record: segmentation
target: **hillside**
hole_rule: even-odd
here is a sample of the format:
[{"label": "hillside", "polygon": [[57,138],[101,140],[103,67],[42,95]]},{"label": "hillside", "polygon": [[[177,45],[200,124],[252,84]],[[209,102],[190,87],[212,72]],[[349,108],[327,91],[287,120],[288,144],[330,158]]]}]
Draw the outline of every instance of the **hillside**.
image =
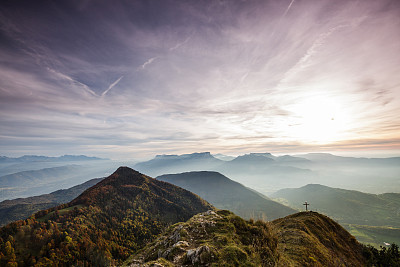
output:
[{"label": "hillside", "polygon": [[40,264],[45,265],[66,265],[64,264],[106,266],[119,263],[160,233],[169,225],[178,222],[187,220],[197,213],[212,209],[212,206],[192,193],[188,191],[167,183],[153,179],[127,167],[121,167],[111,175],[87,190],[71,202],[51,209],[38,212],[32,218],[12,223],[0,228],[0,242],[6,245],[1,247],[0,256],[3,252],[0,265],[4,266],[7,262],[28,265]]},{"label": "hillside", "polygon": [[217,172],[202,171],[200,172],[190,172],[178,174],[169,174],[156,177],[156,179],[168,182],[188,190],[198,195],[202,198],[206,200],[217,208],[230,210],[241,217],[248,219],[252,218],[256,219],[271,220],[286,216],[295,212],[295,210],[274,201],[246,187],[241,184],[231,180],[225,176]]},{"label": "hillside", "polygon": [[364,247],[351,235],[342,227],[331,219],[325,216],[315,212],[300,212],[274,221],[273,224],[277,233],[279,242],[278,249],[284,259],[291,263],[290,266],[366,266],[366,260],[363,255]]},{"label": "hillside", "polygon": [[298,209],[304,209],[303,205],[304,201],[308,201],[311,205],[311,209],[328,215],[341,223],[355,224],[375,226],[400,226],[400,214],[398,208],[400,205],[400,194],[390,193],[392,194],[370,194],[357,191],[329,187],[317,184],[310,184],[300,188],[282,189],[271,195],[271,197],[285,199],[291,207]]},{"label": "hillside", "polygon": [[97,178],[88,181],[82,184],[66,189],[58,190],[49,194],[47,194],[31,197],[25,198],[21,198],[10,200],[5,200],[0,203],[0,227],[6,224],[14,221],[28,218],[32,214],[41,210],[50,208],[56,206],[60,204],[69,202],[75,198],[88,188],[94,185],[104,178]]},{"label": "hillside", "polygon": [[173,225],[156,240],[128,259],[124,265],[135,266],[365,266],[368,260],[363,255],[368,249],[361,245],[342,227],[327,217],[313,212],[297,213],[275,221],[271,224],[259,221],[246,221],[228,211],[219,211],[215,213],[210,211],[195,216],[186,222]]}]

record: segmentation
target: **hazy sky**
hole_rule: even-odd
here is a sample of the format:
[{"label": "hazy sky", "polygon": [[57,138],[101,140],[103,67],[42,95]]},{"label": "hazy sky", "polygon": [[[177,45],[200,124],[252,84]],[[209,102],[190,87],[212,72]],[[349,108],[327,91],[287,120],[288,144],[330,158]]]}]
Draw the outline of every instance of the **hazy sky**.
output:
[{"label": "hazy sky", "polygon": [[184,153],[206,151],[234,154],[249,152],[289,153],[327,151],[400,152],[400,1],[373,0],[345,1],[337,0],[183,1],[81,1],[30,1],[1,1],[0,17],[0,154],[14,156],[29,154],[59,155],[66,154],[82,154],[103,156],[111,158],[139,158],[162,153]]}]

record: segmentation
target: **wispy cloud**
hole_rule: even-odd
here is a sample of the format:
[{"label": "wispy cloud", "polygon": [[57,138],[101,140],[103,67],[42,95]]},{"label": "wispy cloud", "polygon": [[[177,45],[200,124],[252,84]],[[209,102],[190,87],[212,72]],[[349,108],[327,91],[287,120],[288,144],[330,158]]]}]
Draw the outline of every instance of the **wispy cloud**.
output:
[{"label": "wispy cloud", "polygon": [[191,38],[191,36],[187,37],[183,42],[178,43],[174,46],[169,49],[169,51],[173,51],[179,48],[187,43]]},{"label": "wispy cloud", "polygon": [[82,89],[86,92],[94,96],[99,96],[85,84],[82,83],[74,79],[69,76],[62,73],[56,71],[50,68],[47,68],[48,71],[52,73],[56,76],[69,82],[73,85],[75,85]]},{"label": "wispy cloud", "polygon": [[144,70],[147,66],[153,63],[158,57],[153,57],[149,59],[140,66],[140,69]]},{"label": "wispy cloud", "polygon": [[109,86],[107,90],[104,91],[101,96],[105,96],[112,88],[118,84],[123,77],[122,75],[121,77],[120,77]]},{"label": "wispy cloud", "polygon": [[[0,12],[0,29],[2,34],[0,72],[0,151],[35,151],[47,146],[48,151],[71,153],[84,153],[87,149],[100,152],[103,148],[113,154],[156,153],[170,152],[183,153],[195,150],[217,150],[226,151],[233,148],[248,152],[272,149],[282,151],[339,147],[343,149],[352,142],[378,147],[380,143],[386,148],[399,140],[400,121],[397,115],[400,111],[399,85],[400,59],[399,46],[400,8],[396,1],[389,0],[375,1],[287,1],[185,2],[173,0],[149,6],[143,1],[128,3],[117,1],[112,3],[89,1],[82,4],[57,2],[53,5],[37,4],[48,16],[36,16],[34,8],[13,2]],[[309,142],[299,133],[312,124],[310,117],[332,113],[329,108],[339,112],[334,121],[339,124],[341,115],[346,123],[335,130],[342,139],[334,142]],[[319,105],[313,102],[330,103],[334,101],[337,105]]]}]

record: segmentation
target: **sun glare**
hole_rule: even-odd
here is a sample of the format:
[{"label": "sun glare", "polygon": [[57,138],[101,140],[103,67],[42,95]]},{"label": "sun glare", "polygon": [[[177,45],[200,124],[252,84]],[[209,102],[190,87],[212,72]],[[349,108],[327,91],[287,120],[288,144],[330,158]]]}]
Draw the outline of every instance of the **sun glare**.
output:
[{"label": "sun glare", "polygon": [[320,143],[327,143],[340,140],[347,132],[349,125],[349,118],[346,114],[341,102],[337,99],[331,98],[327,96],[313,96],[313,97],[303,100],[292,106],[291,110],[295,116],[295,122],[291,127],[293,137],[301,141]]}]

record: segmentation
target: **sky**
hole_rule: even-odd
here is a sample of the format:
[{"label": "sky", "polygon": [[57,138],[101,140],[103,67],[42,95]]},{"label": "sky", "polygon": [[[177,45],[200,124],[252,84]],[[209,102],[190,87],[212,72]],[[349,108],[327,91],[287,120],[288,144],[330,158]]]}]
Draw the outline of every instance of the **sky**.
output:
[{"label": "sky", "polygon": [[252,152],[271,152],[277,154],[292,154],[308,152],[322,152],[400,155],[400,0],[327,0],[167,1],[107,1],[91,0],[25,1],[1,1],[0,16],[0,154],[8,156],[82,154],[120,159],[149,157],[156,154],[177,154],[207,151],[214,153],[237,154]]}]

